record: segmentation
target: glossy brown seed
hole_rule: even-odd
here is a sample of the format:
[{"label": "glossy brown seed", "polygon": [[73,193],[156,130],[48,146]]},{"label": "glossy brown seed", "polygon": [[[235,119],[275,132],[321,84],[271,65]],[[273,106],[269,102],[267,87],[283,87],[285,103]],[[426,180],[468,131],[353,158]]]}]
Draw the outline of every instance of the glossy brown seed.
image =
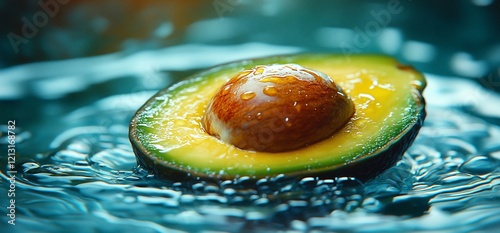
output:
[{"label": "glossy brown seed", "polygon": [[219,89],[208,105],[202,120],[202,125],[207,133],[216,137],[241,149],[271,152],[280,152],[294,150],[314,143],[330,136],[343,127],[355,111],[352,101],[333,81],[330,77],[320,72],[311,70],[294,64],[257,66],[249,70],[242,71],[232,78]]}]

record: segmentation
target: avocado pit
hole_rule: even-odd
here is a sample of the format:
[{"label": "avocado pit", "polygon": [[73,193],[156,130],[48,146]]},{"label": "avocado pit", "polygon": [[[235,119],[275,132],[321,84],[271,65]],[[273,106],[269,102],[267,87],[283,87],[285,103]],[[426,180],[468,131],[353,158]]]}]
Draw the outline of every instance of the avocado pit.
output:
[{"label": "avocado pit", "polygon": [[277,64],[273,65],[261,65],[240,72],[233,77],[218,90],[209,103],[202,118],[202,126],[207,133],[241,149],[268,152],[282,152],[294,150],[328,138],[344,126],[355,112],[354,105],[348,95],[326,74],[293,64]]}]

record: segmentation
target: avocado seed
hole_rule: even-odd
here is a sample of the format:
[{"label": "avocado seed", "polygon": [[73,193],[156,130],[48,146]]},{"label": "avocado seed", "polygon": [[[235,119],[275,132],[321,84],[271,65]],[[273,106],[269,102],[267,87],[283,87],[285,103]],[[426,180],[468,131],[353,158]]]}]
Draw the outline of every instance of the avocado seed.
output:
[{"label": "avocado seed", "polygon": [[355,109],[351,100],[331,78],[322,72],[311,70],[295,64],[277,64],[273,65],[260,65],[248,70],[241,71],[233,77],[219,89],[209,103],[202,119],[202,126],[207,133],[216,137],[241,149],[270,152],[281,152],[293,150],[310,145],[321,140],[328,138],[344,126],[354,113]]}]

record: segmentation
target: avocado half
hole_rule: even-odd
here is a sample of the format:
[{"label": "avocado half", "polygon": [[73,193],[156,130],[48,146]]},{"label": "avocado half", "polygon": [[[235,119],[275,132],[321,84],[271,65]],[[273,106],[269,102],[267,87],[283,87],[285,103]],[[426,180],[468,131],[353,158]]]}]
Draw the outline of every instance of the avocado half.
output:
[{"label": "avocado half", "polygon": [[[426,85],[424,75],[409,66],[403,65],[391,57],[379,55],[305,54],[277,56],[235,62],[215,67],[194,75],[189,78],[159,92],[146,102],[133,117],[130,124],[129,137],[139,164],[160,177],[175,181],[182,181],[192,179],[225,180],[246,176],[256,179],[284,174],[288,176],[303,177],[310,176],[324,178],[347,176],[368,180],[396,163],[414,140],[425,118],[425,104],[422,93]],[[328,138],[314,144],[291,151],[275,153],[243,150],[222,141],[206,133],[200,123],[207,105],[218,89],[231,78],[240,72],[258,65],[270,65],[272,64],[295,64],[325,73],[351,97],[356,109],[355,114],[342,129]]]}]

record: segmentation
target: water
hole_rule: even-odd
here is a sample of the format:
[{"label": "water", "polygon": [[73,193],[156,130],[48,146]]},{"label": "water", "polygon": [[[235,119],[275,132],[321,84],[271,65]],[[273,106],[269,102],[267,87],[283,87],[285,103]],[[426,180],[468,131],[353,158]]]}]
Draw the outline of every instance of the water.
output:
[{"label": "water", "polygon": [[[177,183],[157,179],[137,165],[127,136],[129,119],[140,106],[159,89],[171,84],[205,67],[241,58],[273,54],[299,52],[300,48],[251,43],[232,46],[185,45],[127,56],[109,55],[72,61],[38,63],[0,70],[0,75],[11,78],[4,86],[24,90],[9,97],[11,101],[2,102],[2,111],[16,107],[11,120],[16,120],[16,225],[14,229],[19,232],[66,232],[69,228],[74,232],[239,232],[243,231],[268,232],[412,232],[422,231],[443,232],[492,232],[500,227],[500,143],[500,114],[497,109],[500,95],[484,88],[476,82],[464,79],[427,74],[429,88],[425,91],[428,117],[416,140],[398,164],[366,184],[348,177],[320,180],[310,177],[298,180],[282,176],[251,182],[247,177],[216,183],[197,181]],[[0,203],[4,207],[8,206],[8,172],[6,155],[2,152],[1,169]],[[0,123],[2,150],[6,151],[7,119]],[[194,49],[198,49],[197,64],[184,57]],[[2,230],[7,229],[6,208],[2,208]],[[21,80],[34,76],[25,72],[31,70],[39,71],[29,83]],[[213,60],[205,59],[218,52],[226,55]],[[79,80],[78,86],[67,84],[68,80]],[[85,80],[71,77],[89,76]],[[82,67],[82,62],[92,65]],[[66,67],[57,71],[56,67]]]}]

